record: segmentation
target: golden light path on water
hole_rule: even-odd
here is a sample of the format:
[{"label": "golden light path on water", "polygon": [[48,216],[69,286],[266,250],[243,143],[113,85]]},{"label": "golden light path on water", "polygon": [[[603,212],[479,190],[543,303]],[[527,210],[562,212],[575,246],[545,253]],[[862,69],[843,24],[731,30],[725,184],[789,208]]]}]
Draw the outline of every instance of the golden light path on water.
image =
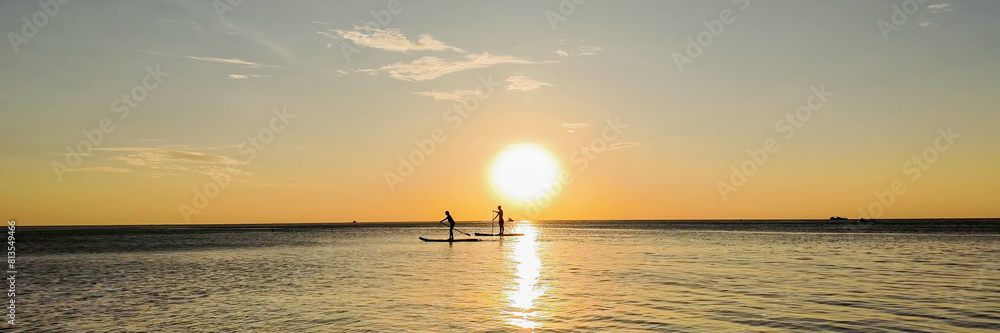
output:
[{"label": "golden light path on water", "polygon": [[507,238],[516,239],[513,248],[513,259],[517,264],[515,273],[517,282],[513,290],[509,292],[510,311],[508,311],[510,316],[509,323],[522,328],[533,329],[540,325],[535,320],[536,314],[533,305],[534,301],[543,294],[543,290],[538,284],[541,267],[541,263],[537,253],[537,229],[528,222],[520,222],[511,232],[524,234],[524,236]]}]

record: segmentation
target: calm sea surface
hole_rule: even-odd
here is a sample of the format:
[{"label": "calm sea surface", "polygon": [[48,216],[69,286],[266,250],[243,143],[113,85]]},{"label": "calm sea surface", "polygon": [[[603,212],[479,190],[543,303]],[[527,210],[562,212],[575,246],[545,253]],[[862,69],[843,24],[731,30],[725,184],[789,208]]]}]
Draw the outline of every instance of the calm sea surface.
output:
[{"label": "calm sea surface", "polygon": [[[642,222],[514,222],[513,231],[527,234],[498,241],[453,244],[420,242],[418,236],[447,237],[447,229],[435,224],[362,224],[333,226],[192,228],[164,227],[95,228],[19,228],[18,330],[28,332],[221,332],[584,331],[877,331],[1000,331],[1000,220],[929,220],[868,223],[816,221]],[[465,232],[489,232],[490,224],[459,224]]]}]

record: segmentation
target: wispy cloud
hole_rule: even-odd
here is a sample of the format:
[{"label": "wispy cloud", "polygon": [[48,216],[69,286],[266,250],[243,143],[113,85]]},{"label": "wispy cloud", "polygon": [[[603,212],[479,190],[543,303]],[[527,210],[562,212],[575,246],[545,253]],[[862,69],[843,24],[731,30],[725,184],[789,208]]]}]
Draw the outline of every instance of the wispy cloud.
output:
[{"label": "wispy cloud", "polygon": [[58,156],[69,157],[74,156],[87,157],[94,156],[94,154],[92,153],[50,153],[47,155]]},{"label": "wispy cloud", "polygon": [[639,143],[631,142],[627,142],[623,143],[615,143],[603,148],[586,148],[585,150],[596,152],[603,152],[621,149],[632,147],[639,145]]},{"label": "wispy cloud", "polygon": [[123,162],[131,166],[148,168],[159,171],[146,176],[155,177],[160,177],[168,175],[174,175],[181,172],[193,172],[205,174],[211,176],[218,176],[226,174],[237,175],[250,174],[238,168],[229,169],[234,166],[240,166],[248,164],[248,162],[219,155],[210,155],[195,151],[166,148],[140,147],[115,147],[113,148],[95,148],[96,151],[110,152],[112,156],[106,157],[110,160]]},{"label": "wispy cloud", "polygon": [[532,79],[520,74],[515,74],[504,81],[508,82],[507,90],[515,90],[526,91],[533,90],[539,88],[543,86],[552,86],[552,84],[547,83],[539,81]]},{"label": "wispy cloud", "polygon": [[299,190],[322,190],[342,188],[342,185],[332,184],[309,184],[287,183],[249,183],[246,185],[268,188],[283,188]]},{"label": "wispy cloud", "polygon": [[447,74],[461,71],[488,67],[500,64],[531,64],[546,63],[510,56],[504,56],[492,55],[488,53],[470,54],[460,59],[451,61],[431,56],[422,57],[409,63],[401,62],[387,65],[378,69],[378,71],[388,73],[390,77],[401,80],[412,81],[421,81],[432,80]]},{"label": "wispy cloud", "polygon": [[950,3],[941,3],[937,4],[932,4],[927,7],[931,11],[929,12],[934,13],[949,12],[953,10],[953,9]]},{"label": "wispy cloud", "polygon": [[195,60],[212,62],[230,64],[242,65],[254,67],[276,67],[278,66],[265,65],[258,63],[243,60],[235,58],[228,58],[206,57],[184,56],[186,58]]},{"label": "wispy cloud", "polygon": [[595,46],[580,46],[579,48],[578,46],[579,55],[594,55],[603,50],[602,48]]},{"label": "wispy cloud", "polygon": [[130,169],[114,167],[104,166],[99,166],[97,167],[91,167],[77,168],[72,171],[83,171],[100,172],[123,173],[129,173],[133,171]]},{"label": "wispy cloud", "polygon": [[446,100],[459,101],[463,100],[466,96],[482,96],[485,94],[483,91],[475,90],[456,90],[452,92],[440,91],[432,90],[434,91],[420,92],[413,92],[417,95],[431,97],[435,99],[435,101]]},{"label": "wispy cloud", "polygon": [[918,22],[918,26],[921,27],[937,27],[938,25],[932,21],[925,20],[921,20]]},{"label": "wispy cloud", "polygon": [[230,74],[229,76],[228,74],[228,79],[239,79],[258,78],[271,77],[271,75],[246,74]]},{"label": "wispy cloud", "polygon": [[[934,14],[953,11],[953,8],[950,3],[940,3],[936,4],[932,4],[927,6],[931,14]],[[923,28],[936,27],[940,26],[937,23],[930,19],[925,17],[918,21],[918,26]]]},{"label": "wispy cloud", "polygon": [[[339,37],[338,36],[325,31],[317,31],[316,33],[321,35],[327,37],[334,39],[339,39]],[[331,47],[331,44],[327,44],[327,47]],[[330,30],[335,32],[337,30]]]},{"label": "wispy cloud", "polygon": [[587,45],[587,41],[582,39],[561,39],[555,45],[559,48],[554,52],[561,56],[588,56],[595,55],[601,51],[603,51],[603,48],[597,46]]},{"label": "wispy cloud", "polygon": [[573,56],[586,56],[595,55],[604,49],[596,46],[579,46],[574,50],[570,51],[566,51],[560,48],[554,52],[559,55],[564,57]]},{"label": "wispy cloud", "polygon": [[378,69],[352,69],[353,72],[361,74],[370,75],[378,75],[379,71]]},{"label": "wispy cloud", "polygon": [[[427,34],[421,34],[416,42],[410,41],[399,29],[382,29],[356,26],[353,30],[329,30],[336,33],[336,37],[342,38],[351,41],[359,46],[398,52],[419,51],[445,51],[466,52],[459,48],[447,45]],[[333,35],[325,32],[319,32],[323,35],[330,37],[334,37]]]},{"label": "wispy cloud", "polygon": [[227,64],[242,65],[249,68],[267,67],[276,68],[281,68],[278,66],[261,64],[259,63],[233,58],[204,57],[192,56],[185,56],[173,55],[155,51],[143,50],[137,50],[140,52],[164,56],[171,57],[184,58],[201,61],[220,63]]},{"label": "wispy cloud", "polygon": [[180,176],[183,174],[177,173],[172,173],[166,172],[168,173],[149,173],[144,175],[144,176],[154,178],[163,178],[169,176]]},{"label": "wispy cloud", "polygon": [[585,128],[589,126],[589,123],[560,123],[559,127],[566,129],[580,129]]},{"label": "wispy cloud", "polygon": [[587,123],[561,123],[558,127],[565,129],[567,133],[568,132],[571,133],[576,132],[576,130],[585,128],[589,126],[589,124]]}]

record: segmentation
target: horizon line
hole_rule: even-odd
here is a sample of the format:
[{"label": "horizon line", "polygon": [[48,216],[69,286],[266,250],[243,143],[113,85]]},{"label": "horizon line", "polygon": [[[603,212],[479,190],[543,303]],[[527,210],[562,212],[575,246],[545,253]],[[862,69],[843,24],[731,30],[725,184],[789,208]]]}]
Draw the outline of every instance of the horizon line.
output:
[{"label": "horizon line", "polygon": [[[181,226],[194,227],[212,227],[270,225],[324,225],[355,224],[390,223],[439,223],[435,220],[416,221],[323,221],[301,222],[244,222],[222,223],[201,223],[197,224],[185,223],[150,224],[60,224],[38,225],[17,225],[17,227],[111,227],[117,226],[152,227],[177,227]],[[718,219],[705,218],[701,219],[590,219],[586,220],[580,219],[556,219],[534,220],[517,220],[507,223],[526,222],[620,222],[643,221],[660,222],[673,221],[677,222],[692,221],[719,221],[723,222],[732,221],[857,221],[861,219],[834,220],[827,218],[762,218]],[[935,220],[987,220],[996,219],[1000,221],[1000,217],[923,217],[921,218],[885,218],[873,219],[877,221]],[[476,220],[460,220],[455,223],[485,223],[494,221]],[[8,221],[17,221],[17,219],[8,219]]]}]

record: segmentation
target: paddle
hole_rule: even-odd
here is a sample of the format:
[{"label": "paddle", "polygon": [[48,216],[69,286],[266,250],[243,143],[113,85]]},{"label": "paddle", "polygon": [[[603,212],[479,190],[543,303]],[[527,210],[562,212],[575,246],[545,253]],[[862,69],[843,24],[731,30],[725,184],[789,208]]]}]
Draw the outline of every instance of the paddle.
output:
[{"label": "paddle", "polygon": [[[467,236],[472,236],[471,234],[463,232],[463,231],[456,229],[454,229],[454,230],[466,235]],[[450,225],[446,224],[442,221],[439,221],[439,223],[443,224],[450,227]]]}]

